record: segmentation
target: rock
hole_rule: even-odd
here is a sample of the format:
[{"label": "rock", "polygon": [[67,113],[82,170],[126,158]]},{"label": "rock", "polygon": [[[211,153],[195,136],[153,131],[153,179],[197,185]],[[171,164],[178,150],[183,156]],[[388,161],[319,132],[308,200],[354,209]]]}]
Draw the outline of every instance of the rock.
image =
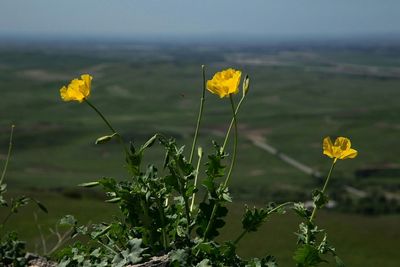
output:
[{"label": "rock", "polygon": [[53,262],[48,260],[44,257],[39,256],[35,254],[29,253],[28,252],[25,256],[25,257],[27,261],[27,266],[34,267],[56,267],[57,265],[57,263]]}]

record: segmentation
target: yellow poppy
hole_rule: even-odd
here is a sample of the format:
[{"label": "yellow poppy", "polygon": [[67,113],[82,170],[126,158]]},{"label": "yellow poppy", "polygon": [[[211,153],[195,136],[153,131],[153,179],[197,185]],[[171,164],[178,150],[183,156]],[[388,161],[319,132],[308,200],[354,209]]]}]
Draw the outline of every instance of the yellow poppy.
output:
[{"label": "yellow poppy", "polygon": [[338,137],[333,144],[330,138],[331,137],[325,137],[323,141],[323,153],[331,158],[334,158],[335,160],[340,159],[355,158],[358,154],[357,150],[351,148],[351,142],[348,138],[342,137]]},{"label": "yellow poppy", "polygon": [[212,79],[207,81],[207,88],[211,93],[219,95],[220,98],[226,97],[230,95],[230,94],[234,94],[238,93],[239,89],[238,89],[241,77],[241,71],[230,68],[225,70],[218,72],[214,75]]},{"label": "yellow poppy", "polygon": [[60,90],[60,92],[61,98],[65,101],[77,101],[81,103],[82,102],[90,95],[92,77],[88,74],[83,74],[82,76],[81,74],[81,79],[73,79],[70,84],[66,87],[67,86],[63,86]]}]

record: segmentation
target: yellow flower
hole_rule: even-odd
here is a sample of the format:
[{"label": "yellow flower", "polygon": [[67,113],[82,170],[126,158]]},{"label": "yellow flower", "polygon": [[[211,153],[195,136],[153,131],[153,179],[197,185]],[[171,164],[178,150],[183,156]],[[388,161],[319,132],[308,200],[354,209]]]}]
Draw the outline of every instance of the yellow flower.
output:
[{"label": "yellow flower", "polygon": [[69,85],[67,86],[69,87],[64,86],[60,89],[60,93],[61,97],[64,101],[79,101],[80,103],[84,101],[90,94],[92,77],[88,74],[83,74],[82,76],[81,74],[81,79],[73,79]]},{"label": "yellow flower", "polygon": [[336,139],[334,144],[332,144],[330,137],[325,137],[323,141],[323,153],[331,158],[334,158],[335,160],[340,159],[355,158],[358,154],[357,150],[351,148],[351,141],[347,138],[343,137],[339,137]]},{"label": "yellow flower", "polygon": [[234,94],[238,93],[239,89],[238,89],[241,77],[241,71],[230,68],[219,72],[218,72],[214,75],[212,79],[207,81],[207,88],[211,93],[219,95],[220,98],[222,98],[234,93]]}]

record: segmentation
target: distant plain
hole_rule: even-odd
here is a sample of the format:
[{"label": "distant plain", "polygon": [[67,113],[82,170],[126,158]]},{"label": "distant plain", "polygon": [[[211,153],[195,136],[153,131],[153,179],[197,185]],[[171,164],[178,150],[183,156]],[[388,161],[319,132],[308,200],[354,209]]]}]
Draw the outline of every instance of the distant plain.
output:
[{"label": "distant plain", "polygon": [[[243,204],[260,205],[272,201],[306,201],[309,197],[311,190],[321,185],[320,179],[305,174],[275,156],[254,146],[250,138],[258,138],[298,161],[325,175],[330,165],[330,159],[322,155],[322,139],[326,136],[348,136],[359,153],[357,159],[339,162],[335,171],[331,190],[339,195],[343,187],[349,185],[363,191],[379,190],[398,200],[400,196],[400,177],[395,171],[393,175],[357,177],[357,171],[374,168],[400,170],[399,121],[400,50],[395,46],[370,46],[360,45],[338,46],[241,46],[225,48],[211,45],[107,44],[75,44],[68,48],[64,45],[4,46],[0,47],[0,164],[5,160],[10,124],[16,124],[13,153],[6,179],[9,196],[21,193],[38,198],[49,208],[48,216],[31,208],[15,216],[10,226],[15,227],[21,232],[21,237],[31,241],[31,250],[38,239],[38,231],[31,212],[36,212],[43,229],[53,225],[64,214],[75,214],[82,224],[106,219],[116,213],[116,207],[102,202],[102,192],[78,188],[77,184],[105,177],[129,179],[124,167],[123,156],[117,143],[94,145],[96,138],[109,133],[103,123],[87,105],[61,102],[59,88],[84,72],[93,75],[93,87],[90,99],[107,117],[126,139],[139,145],[158,131],[175,138],[189,149],[194,129],[202,86],[201,65],[206,65],[207,78],[211,78],[214,72],[229,67],[240,69],[251,77],[251,90],[238,115],[240,144],[238,160],[231,184],[233,197],[240,203],[234,204],[224,236],[232,238],[228,233],[240,233],[240,218]],[[400,213],[375,217],[332,210],[323,212],[318,220],[328,231],[334,245],[348,266],[397,266]],[[267,222],[264,233],[246,237],[240,252],[243,256],[261,256],[265,253],[276,255],[281,266],[290,266],[298,220],[290,210],[287,215],[280,215]],[[229,102],[207,92],[205,112],[199,143],[207,152],[211,151],[210,138],[220,142],[231,118]],[[146,156],[146,162],[158,164],[160,172],[163,151],[155,145]]]}]

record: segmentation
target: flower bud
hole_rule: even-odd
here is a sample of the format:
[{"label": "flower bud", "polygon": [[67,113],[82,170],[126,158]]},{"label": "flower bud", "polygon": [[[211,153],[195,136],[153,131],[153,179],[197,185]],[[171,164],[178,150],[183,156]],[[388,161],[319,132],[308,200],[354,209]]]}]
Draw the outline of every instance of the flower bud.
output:
[{"label": "flower bud", "polygon": [[117,134],[115,133],[111,135],[109,135],[103,136],[99,138],[95,141],[95,144],[103,144],[108,142]]},{"label": "flower bud", "polygon": [[243,97],[248,94],[250,80],[248,75],[246,75],[243,81]]}]

